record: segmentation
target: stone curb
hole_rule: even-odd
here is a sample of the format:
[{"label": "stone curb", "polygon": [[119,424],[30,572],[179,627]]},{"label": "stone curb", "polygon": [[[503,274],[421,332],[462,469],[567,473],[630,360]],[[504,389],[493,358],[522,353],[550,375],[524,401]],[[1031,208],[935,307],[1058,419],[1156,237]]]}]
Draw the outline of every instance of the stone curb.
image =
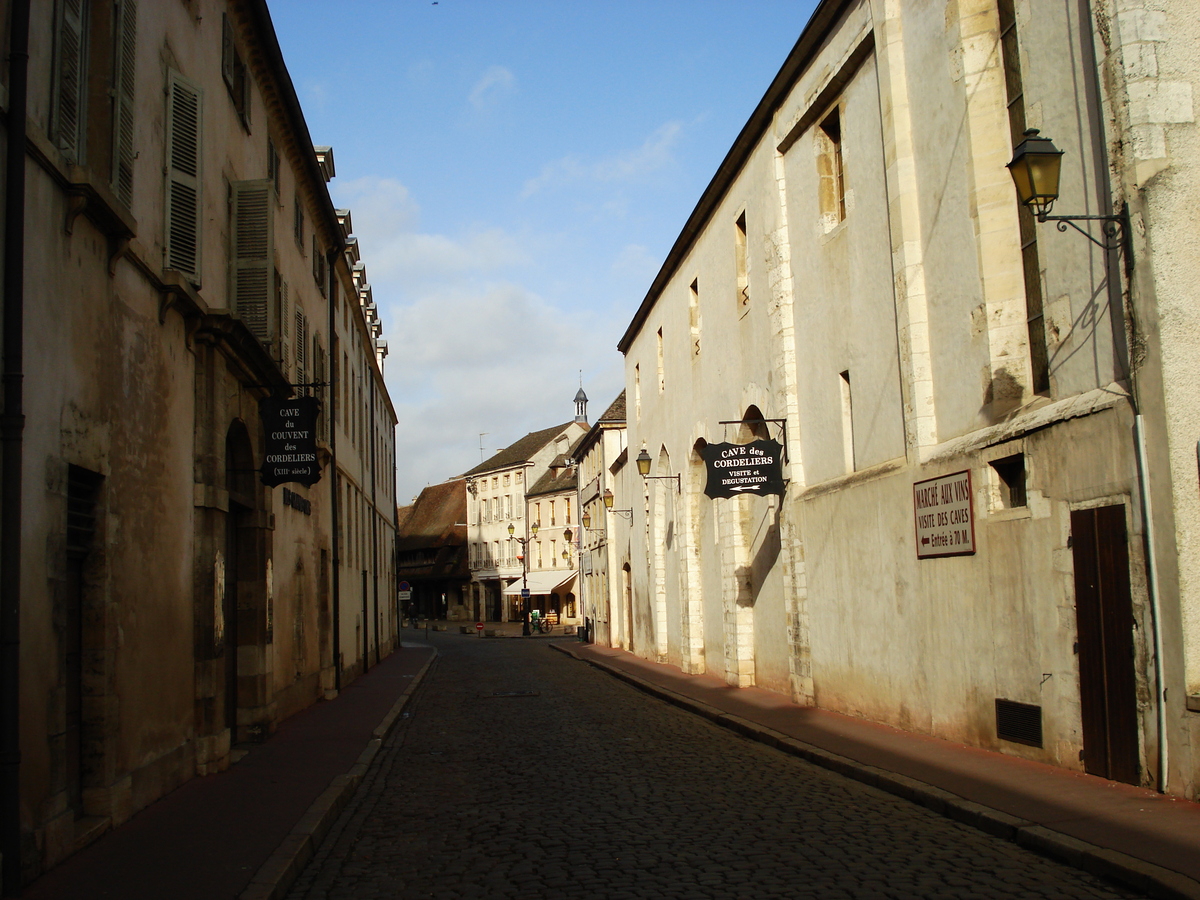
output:
[{"label": "stone curb", "polygon": [[278,900],[283,897],[309,861],[361,782],[370,765],[437,655],[437,650],[418,672],[374,730],[372,737],[356,762],[345,774],[336,776],[325,790],[313,803],[289,834],[257,872],[247,887],[239,896],[239,900]]},{"label": "stone curb", "polygon": [[561,652],[613,676],[646,693],[701,716],[718,725],[822,767],[920,805],[937,814],[1005,840],[1043,856],[1128,887],[1159,900],[1200,900],[1200,883],[1180,873],[1116,851],[1093,845],[1021,818],[996,810],[929,784],[844,757],[655,684],[594,659],[582,658],[569,643],[560,642],[549,645]]}]

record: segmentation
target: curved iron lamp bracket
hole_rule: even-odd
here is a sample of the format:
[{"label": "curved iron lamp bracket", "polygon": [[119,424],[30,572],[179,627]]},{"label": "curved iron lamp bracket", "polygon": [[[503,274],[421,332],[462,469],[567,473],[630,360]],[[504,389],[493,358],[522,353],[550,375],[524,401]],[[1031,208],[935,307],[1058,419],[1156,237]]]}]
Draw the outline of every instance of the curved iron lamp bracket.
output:
[{"label": "curved iron lamp bracket", "polygon": [[[1122,252],[1128,268],[1132,269],[1133,258],[1130,245],[1131,239],[1127,206],[1123,204],[1121,212],[1115,215],[1089,216],[1060,216],[1041,213],[1036,216],[1039,222],[1053,221],[1058,231],[1066,233],[1069,225],[1103,250],[1110,251],[1118,250]],[[1103,238],[1098,238],[1077,223],[1079,222],[1101,222],[1100,228]]]}]

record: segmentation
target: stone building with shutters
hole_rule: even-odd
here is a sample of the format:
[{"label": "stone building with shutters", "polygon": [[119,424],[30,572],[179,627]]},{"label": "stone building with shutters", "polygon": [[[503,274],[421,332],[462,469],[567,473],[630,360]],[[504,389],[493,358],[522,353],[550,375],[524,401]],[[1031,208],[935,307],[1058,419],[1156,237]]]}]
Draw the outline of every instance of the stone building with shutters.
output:
[{"label": "stone building with shutters", "polygon": [[[24,215],[5,217],[6,320],[25,323],[5,334],[6,411],[25,416],[5,444],[6,500],[0,524],[5,665],[0,714],[15,725],[1,752],[21,788],[3,800],[4,857],[6,885],[35,876],[188,779],[227,767],[234,743],[264,739],[287,716],[336,691],[391,651],[396,642],[393,410],[382,378],[386,344],[348,211],[333,208],[327,185],[335,173],[332,148],[314,147],[263,0],[65,0],[31,3],[0,3],[5,24],[29,8],[27,90],[5,69],[5,147],[26,145],[24,173],[9,168],[3,195],[23,199]],[[260,400],[314,395],[321,403],[312,429],[320,480],[265,488],[260,476],[268,441],[259,413]],[[4,25],[8,56],[20,56],[22,30]]]},{"label": "stone building with shutters", "polygon": [[[1187,2],[1047,4],[995,0],[934,4],[823,0],[697,203],[618,345],[625,357],[629,461],[645,455],[648,477],[620,468],[632,522],[608,533],[629,586],[610,595],[608,642],[652,659],[779,692],[799,702],[917,732],[1194,798],[1200,788],[1200,489],[1197,484],[1196,283],[1200,261],[1193,209],[1200,196],[1200,145],[1193,102],[1200,75],[1198,19]],[[784,493],[711,497],[706,447],[778,440],[784,453]],[[1019,200],[1007,165],[1034,127],[1063,151],[1055,215],[1111,218],[1041,223]]]}]

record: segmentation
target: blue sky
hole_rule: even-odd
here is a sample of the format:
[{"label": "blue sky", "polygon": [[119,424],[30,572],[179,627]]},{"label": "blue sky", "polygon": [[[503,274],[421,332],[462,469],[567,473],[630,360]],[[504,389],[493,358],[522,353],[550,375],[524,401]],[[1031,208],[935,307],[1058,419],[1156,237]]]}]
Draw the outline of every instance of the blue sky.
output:
[{"label": "blue sky", "polygon": [[330,186],[335,205],[349,208],[390,347],[384,371],[397,414],[398,500],[405,505],[426,484],[445,480],[480,462],[480,441],[487,456],[528,432],[570,420],[581,371],[593,421],[623,387],[623,361],[615,346],[698,198],[807,22],[815,0],[727,0],[723,2],[584,2],[516,0],[342,0],[334,6],[307,0],[270,0],[270,12],[315,143],[334,146],[337,176]]}]

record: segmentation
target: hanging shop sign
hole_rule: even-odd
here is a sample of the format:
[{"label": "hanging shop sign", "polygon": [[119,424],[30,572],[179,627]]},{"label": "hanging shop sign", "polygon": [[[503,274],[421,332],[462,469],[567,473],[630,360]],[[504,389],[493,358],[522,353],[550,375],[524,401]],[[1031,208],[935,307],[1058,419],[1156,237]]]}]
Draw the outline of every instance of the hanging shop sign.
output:
[{"label": "hanging shop sign", "polygon": [[317,453],[316,434],[319,401],[312,397],[299,397],[285,400],[267,399],[260,402],[260,413],[266,437],[264,461],[261,470],[261,478],[264,485],[273,487],[286,483],[297,483],[310,486],[320,480],[321,474]]},{"label": "hanging shop sign", "polygon": [[970,470],[914,483],[914,512],[917,555],[918,559],[972,554],[976,553],[972,495]]},{"label": "hanging shop sign", "polygon": [[720,443],[708,444],[702,451],[707,473],[706,495],[711,498],[730,497],[742,494],[766,495],[771,494],[783,495],[785,488],[782,466],[782,444],[773,440],[759,440],[744,444]]}]

